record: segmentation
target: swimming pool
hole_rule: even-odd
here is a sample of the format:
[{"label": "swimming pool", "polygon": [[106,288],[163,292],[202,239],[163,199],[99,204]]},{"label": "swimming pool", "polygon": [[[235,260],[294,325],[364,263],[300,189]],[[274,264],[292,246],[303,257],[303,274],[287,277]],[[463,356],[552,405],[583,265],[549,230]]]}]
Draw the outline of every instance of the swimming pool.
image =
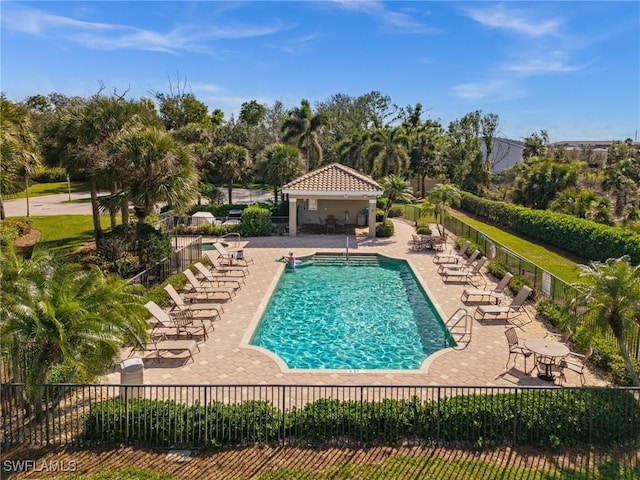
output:
[{"label": "swimming pool", "polygon": [[320,254],[305,260],[302,267],[285,270],[249,343],[264,348],[276,354],[292,369],[342,369],[361,370],[396,369],[417,370],[428,356],[444,348],[455,345],[432,303],[418,282],[406,261],[377,256],[351,256],[349,261]]}]

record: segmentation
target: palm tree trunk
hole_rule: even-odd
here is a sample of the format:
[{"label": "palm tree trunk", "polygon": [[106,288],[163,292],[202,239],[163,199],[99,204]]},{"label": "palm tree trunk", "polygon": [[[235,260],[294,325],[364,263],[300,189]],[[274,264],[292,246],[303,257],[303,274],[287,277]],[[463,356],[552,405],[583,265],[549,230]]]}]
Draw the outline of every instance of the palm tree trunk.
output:
[{"label": "palm tree trunk", "polygon": [[615,335],[616,339],[628,373],[631,378],[632,382],[635,387],[640,387],[640,380],[637,374],[631,361],[630,357],[625,341],[621,335]]},{"label": "palm tree trunk", "polygon": [[127,197],[125,196],[123,200],[121,208],[122,224],[124,227],[128,226],[130,222],[129,219],[129,201]]},{"label": "palm tree trunk", "polygon": [[89,179],[89,183],[91,196],[92,212],[93,219],[94,233],[95,239],[97,244],[103,234],[100,221],[100,216],[98,204],[98,199],[96,181],[92,175]]},{"label": "palm tree trunk", "polygon": [[231,205],[233,204],[232,200],[232,196],[233,184],[231,183],[229,183],[227,189],[228,187],[228,204]]},{"label": "palm tree trunk", "polygon": [[0,194],[0,220],[4,220],[6,215],[5,214],[4,201],[3,203],[2,197]]},{"label": "palm tree trunk", "polygon": [[277,205],[278,201],[278,189],[277,185],[273,185],[274,193],[274,205]]}]

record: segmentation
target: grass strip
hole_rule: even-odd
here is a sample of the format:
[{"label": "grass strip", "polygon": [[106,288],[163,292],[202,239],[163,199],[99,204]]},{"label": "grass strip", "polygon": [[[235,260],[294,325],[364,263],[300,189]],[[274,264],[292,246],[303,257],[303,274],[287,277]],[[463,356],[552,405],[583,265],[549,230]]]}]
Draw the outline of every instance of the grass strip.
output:
[{"label": "grass strip", "polygon": [[[35,183],[29,187],[29,198],[55,194],[68,194],[68,186],[67,182],[54,182],[52,183]],[[71,182],[71,192],[74,193],[88,191],[87,183],[83,182]],[[26,198],[26,190],[15,194],[8,195],[3,199],[8,200]]]},{"label": "grass strip", "polygon": [[579,282],[579,270],[576,264],[589,262],[587,260],[574,257],[545,245],[528,240],[514,234],[507,232],[500,228],[468,216],[458,211],[451,211],[451,215],[475,228],[502,245],[523,257],[564,281],[568,283]]}]

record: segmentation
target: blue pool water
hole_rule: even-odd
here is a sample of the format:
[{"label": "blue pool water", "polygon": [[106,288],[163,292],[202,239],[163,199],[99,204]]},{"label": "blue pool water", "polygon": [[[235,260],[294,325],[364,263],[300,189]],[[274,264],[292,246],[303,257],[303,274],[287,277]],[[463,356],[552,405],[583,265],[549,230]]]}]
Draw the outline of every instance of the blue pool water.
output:
[{"label": "blue pool water", "polygon": [[418,369],[428,355],[454,344],[431,302],[418,283],[406,262],[374,256],[353,257],[348,261],[318,256],[305,260],[302,267],[284,271],[250,343],[275,352],[291,369]]}]

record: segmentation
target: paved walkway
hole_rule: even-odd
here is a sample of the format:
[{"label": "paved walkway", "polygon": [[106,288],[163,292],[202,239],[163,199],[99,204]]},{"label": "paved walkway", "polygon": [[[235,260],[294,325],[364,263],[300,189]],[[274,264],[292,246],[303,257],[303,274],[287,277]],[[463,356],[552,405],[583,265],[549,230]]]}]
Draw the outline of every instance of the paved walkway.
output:
[{"label": "paved walkway", "polygon": [[[243,239],[245,254],[255,260],[244,285],[233,300],[225,304],[225,313],[215,323],[215,329],[206,341],[200,343],[200,352],[195,355],[195,361],[184,365],[182,359],[153,359],[151,353],[145,361],[144,380],[146,384],[275,384],[308,385],[424,385],[505,386],[548,386],[552,383],[538,379],[536,373],[528,374],[524,372],[523,357],[518,356],[516,368],[506,368],[508,349],[504,331],[507,325],[503,322],[488,322],[484,325],[474,320],[471,341],[462,349],[447,349],[430,356],[419,371],[356,371],[332,370],[328,371],[290,370],[271,353],[246,345],[267,303],[284,264],[274,261],[291,249],[298,258],[316,252],[344,252],[347,238],[343,235],[302,235],[295,237],[267,237]],[[465,306],[460,299],[464,285],[444,284],[432,259],[433,252],[414,252],[409,249],[408,242],[414,230],[410,224],[394,218],[395,234],[391,239],[380,238],[350,237],[349,242],[351,253],[374,252],[408,260],[430,297],[446,320],[459,308]],[[546,330],[541,322],[534,320],[517,332],[522,339],[545,336]],[[580,385],[579,375],[568,372],[566,385]],[[588,372],[586,385],[605,385],[603,381]],[[105,383],[120,383],[120,374],[116,372],[105,377]],[[526,368],[531,369],[533,357],[529,357]],[[473,313],[476,306],[468,306],[469,312]]]}]

